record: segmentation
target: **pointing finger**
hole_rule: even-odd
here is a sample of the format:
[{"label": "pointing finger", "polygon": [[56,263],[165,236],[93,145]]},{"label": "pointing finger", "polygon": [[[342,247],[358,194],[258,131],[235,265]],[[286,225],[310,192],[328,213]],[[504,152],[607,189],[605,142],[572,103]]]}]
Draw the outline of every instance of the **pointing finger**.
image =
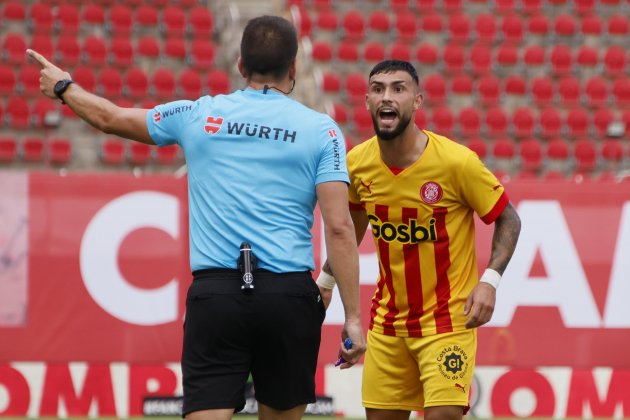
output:
[{"label": "pointing finger", "polygon": [[27,55],[36,61],[41,67],[41,68],[45,68],[51,65],[51,63],[43,56],[37,52],[33,50],[29,49],[27,49]]}]

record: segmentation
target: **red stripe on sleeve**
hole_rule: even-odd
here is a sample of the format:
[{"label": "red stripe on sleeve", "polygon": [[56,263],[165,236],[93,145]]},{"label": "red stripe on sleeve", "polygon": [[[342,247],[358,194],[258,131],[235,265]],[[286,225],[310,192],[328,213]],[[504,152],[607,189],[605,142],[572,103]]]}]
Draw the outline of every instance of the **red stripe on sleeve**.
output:
[{"label": "red stripe on sleeve", "polygon": [[353,211],[360,211],[365,209],[364,205],[361,203],[357,203],[349,202],[349,209]]},{"label": "red stripe on sleeve", "polygon": [[450,243],[446,226],[446,220],[447,208],[435,208],[433,214],[436,221],[435,225],[438,239],[434,244],[436,272],[437,281],[435,290],[437,302],[437,307],[434,314],[436,325],[436,333],[452,332],[452,323],[448,305],[450,298],[450,282],[448,276],[448,270],[451,264],[449,247]]},{"label": "red stripe on sleeve", "polygon": [[[393,324],[399,311],[396,306],[395,299],[395,293],[393,283],[393,278],[390,264],[389,243],[380,237],[378,241],[379,257],[381,269],[381,279],[382,283],[378,289],[382,291],[384,287],[388,288],[390,295],[387,305],[388,311],[385,315],[385,319],[382,326],[384,331],[382,332],[386,335],[396,336]],[[388,216],[389,206],[376,204],[375,209],[375,215],[383,222],[388,221]],[[373,304],[373,314],[375,310],[375,308]],[[382,300],[382,292],[380,297]]]},{"label": "red stripe on sleeve", "polygon": [[481,219],[484,223],[489,224],[493,223],[503,211],[509,202],[509,198],[504,191],[497,201],[492,209],[485,215]]},{"label": "red stripe on sleeve", "polygon": [[[406,326],[410,337],[422,337],[422,328],[420,322],[420,318],[423,313],[423,304],[422,283],[420,267],[420,259],[419,255],[418,244],[403,244],[403,248],[405,271],[405,277],[409,310],[406,322]],[[402,213],[402,220],[404,224],[409,225],[410,220],[418,218],[418,208],[403,208]]]}]

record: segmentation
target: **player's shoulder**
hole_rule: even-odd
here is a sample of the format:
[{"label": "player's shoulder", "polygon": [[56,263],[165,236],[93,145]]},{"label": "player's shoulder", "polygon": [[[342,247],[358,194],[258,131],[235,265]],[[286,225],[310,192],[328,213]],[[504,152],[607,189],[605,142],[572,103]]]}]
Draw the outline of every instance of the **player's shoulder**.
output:
[{"label": "player's shoulder", "polygon": [[353,147],[347,154],[347,158],[348,166],[357,166],[371,163],[374,160],[379,157],[378,150],[374,150],[378,145],[376,136],[372,137],[373,138],[368,139]]},{"label": "player's shoulder", "polygon": [[442,155],[450,157],[456,160],[464,160],[475,154],[473,151],[464,145],[457,142],[448,137],[427,130],[423,130],[429,138],[429,141],[433,143],[433,147],[440,151]]}]

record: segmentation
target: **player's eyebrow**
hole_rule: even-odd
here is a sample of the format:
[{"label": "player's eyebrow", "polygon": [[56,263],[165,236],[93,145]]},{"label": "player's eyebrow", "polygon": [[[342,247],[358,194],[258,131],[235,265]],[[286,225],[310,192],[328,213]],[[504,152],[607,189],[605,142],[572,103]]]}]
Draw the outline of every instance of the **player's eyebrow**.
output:
[{"label": "player's eyebrow", "polygon": [[404,80],[395,80],[388,83],[376,80],[374,80],[370,82],[370,85],[376,85],[380,86],[389,85],[402,85],[406,84],[406,81]]}]

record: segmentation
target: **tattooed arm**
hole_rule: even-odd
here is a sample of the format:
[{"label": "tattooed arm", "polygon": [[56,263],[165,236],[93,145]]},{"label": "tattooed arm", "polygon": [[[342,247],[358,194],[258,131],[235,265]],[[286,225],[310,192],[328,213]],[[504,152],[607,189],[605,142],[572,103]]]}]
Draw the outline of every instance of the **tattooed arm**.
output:
[{"label": "tattooed arm", "polygon": [[[514,252],[520,232],[521,226],[520,218],[510,202],[495,221],[491,253],[488,268],[493,270],[502,275],[506,268]],[[480,282],[473,290],[467,299],[464,315],[471,315],[466,323],[466,328],[471,328],[478,327],[490,321],[493,313],[496,299],[496,289],[491,284],[484,282]]]}]

